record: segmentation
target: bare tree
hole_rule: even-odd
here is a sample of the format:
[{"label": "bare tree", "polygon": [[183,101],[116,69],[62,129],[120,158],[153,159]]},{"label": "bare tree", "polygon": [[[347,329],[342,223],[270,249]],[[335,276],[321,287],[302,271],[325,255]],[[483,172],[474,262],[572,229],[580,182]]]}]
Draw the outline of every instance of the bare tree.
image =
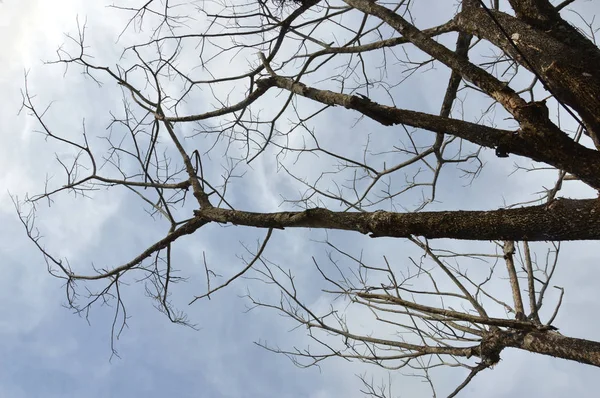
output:
[{"label": "bare tree", "polygon": [[[248,294],[253,305],[276,309],[305,326],[321,351],[264,346],[290,356],[298,365],[311,366],[330,356],[356,359],[391,369],[412,368],[433,385],[429,372],[439,366],[466,367],[470,373],[450,396],[454,396],[479,372],[496,364],[506,346],[600,367],[600,343],[562,335],[553,324],[562,299],[561,289],[552,310],[540,312],[558,262],[560,241],[600,239],[600,204],[597,198],[571,199],[560,196],[565,181],[600,190],[600,51],[595,43],[593,22],[573,12],[574,21],[565,20],[565,12],[574,1],[522,0],[462,0],[452,9],[443,1],[444,22],[430,27],[426,16],[416,14],[414,1],[404,0],[388,3],[369,0],[267,2],[251,0],[181,4],[149,0],[139,7],[112,6],[132,15],[122,37],[139,34],[137,43],[126,48],[117,66],[96,65],[85,42],[84,25],[50,64],[81,68],[94,82],[118,84],[123,92],[122,110],[115,111],[107,134],[92,140],[84,128],[80,140],[55,133],[26,83],[22,106],[37,120],[45,137],[71,149],[72,158],[58,158],[67,180],[15,204],[29,237],[43,254],[51,274],[65,280],[70,307],[85,314],[95,303],[117,302],[113,334],[126,322],[123,282],[135,274],[171,321],[190,325],[186,317],[169,302],[173,283],[178,282],[172,258],[178,239],[214,224],[264,229],[266,236],[237,274],[218,280],[219,270],[205,261],[207,288],[190,302],[209,297],[244,275],[277,287],[282,296],[274,302]],[[73,265],[44,246],[34,222],[38,204],[66,193],[94,197],[96,189],[128,189],[166,226],[166,234],[133,258],[84,273],[86,265]],[[325,313],[310,307],[295,288],[293,272],[267,258],[271,236],[290,228],[327,229],[332,237],[325,240],[327,260],[305,258],[329,285],[327,291],[371,315],[372,323],[382,325],[377,333],[362,330],[335,301]],[[477,179],[485,163],[504,162],[517,158],[514,179],[531,171],[556,182],[534,198],[492,209],[481,196],[477,211],[441,206],[461,185],[456,178]],[[232,186],[258,161],[272,166],[272,178],[284,178],[293,189],[281,188],[281,206],[257,213],[230,199]],[[421,256],[365,258],[336,241],[336,231],[349,231],[375,238],[390,237],[421,252]],[[440,113],[412,109],[405,88],[422,75],[448,84],[432,87]],[[388,396],[365,378],[366,395]],[[324,131],[327,117],[333,118],[343,131]],[[467,251],[455,248],[458,240],[477,241]],[[502,292],[489,287],[492,280],[507,279]],[[547,258],[539,261],[529,246],[534,244]],[[449,170],[447,187],[441,185],[443,170]]]}]

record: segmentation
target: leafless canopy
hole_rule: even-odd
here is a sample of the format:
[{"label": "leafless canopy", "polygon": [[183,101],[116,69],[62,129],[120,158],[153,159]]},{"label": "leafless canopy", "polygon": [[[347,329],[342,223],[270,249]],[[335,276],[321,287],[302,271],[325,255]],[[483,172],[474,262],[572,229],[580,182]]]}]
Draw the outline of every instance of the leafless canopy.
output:
[{"label": "leafless canopy", "polygon": [[[219,279],[220,268],[203,257],[207,285],[190,303],[209,297],[243,276],[277,287],[281,299],[270,301],[253,294],[247,295],[254,306],[276,309],[306,327],[317,349],[264,347],[288,355],[300,366],[310,366],[332,356],[360,360],[393,370],[404,368],[425,378],[436,393],[430,371],[443,366],[467,368],[466,378],[450,396],[456,395],[477,373],[498,363],[503,348],[511,347],[600,366],[600,343],[563,336],[553,324],[563,298],[550,281],[559,262],[560,241],[600,239],[600,208],[597,198],[571,199],[560,197],[565,180],[596,190],[600,188],[600,52],[595,42],[596,28],[589,18],[567,11],[574,1],[524,0],[439,2],[439,10],[426,10],[416,1],[316,0],[179,2],[150,0],[139,6],[112,5],[130,17],[117,42],[128,43],[116,65],[96,65],[83,23],[49,63],[83,71],[91,82],[122,90],[122,107],[115,109],[107,132],[84,125],[79,135],[57,133],[26,82],[22,107],[38,121],[42,135],[65,148],[57,158],[65,180],[15,204],[26,231],[45,259],[51,274],[65,280],[69,306],[86,314],[96,303],[116,303],[113,335],[118,335],[128,316],[121,292],[132,279],[146,283],[148,294],[171,321],[190,325],[188,318],[169,301],[174,282],[180,282],[174,258],[181,237],[220,225],[264,229],[264,237],[237,272]],[[158,223],[166,227],[164,236],[121,264],[74,264],[44,245],[35,223],[38,206],[68,193],[93,199],[99,191],[127,189]],[[270,239],[292,228],[327,229],[329,235],[323,242],[325,256],[302,259],[323,281],[333,300],[327,308],[311,308],[282,259],[269,260]],[[514,180],[533,173],[555,184],[500,208],[489,205],[484,192],[471,192],[478,211],[462,208],[455,195],[480,175],[485,164],[514,165]],[[400,252],[365,256],[342,242],[339,231],[348,231],[374,238],[391,237],[402,243]],[[264,188],[259,181],[250,181],[254,167],[263,169],[267,183],[282,199],[277,206],[259,202]],[[388,395],[365,378],[365,393],[376,397]],[[546,295],[553,290],[553,302],[541,311]],[[459,240],[476,241],[468,249]]]}]

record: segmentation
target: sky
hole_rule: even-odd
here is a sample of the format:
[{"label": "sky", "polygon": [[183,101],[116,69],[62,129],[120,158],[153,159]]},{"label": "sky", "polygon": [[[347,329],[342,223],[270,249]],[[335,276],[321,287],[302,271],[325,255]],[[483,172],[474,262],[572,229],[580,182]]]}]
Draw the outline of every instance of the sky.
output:
[{"label": "sky", "polygon": [[[365,374],[377,384],[393,381],[393,396],[427,396],[429,389],[421,379],[335,358],[323,362],[319,368],[296,368],[289,359],[259,347],[255,342],[288,348],[310,346],[311,341],[293,321],[265,308],[248,311],[247,291],[266,300],[278,301],[278,291],[252,280],[237,281],[211,299],[187,306],[189,300],[204,290],[203,252],[222,275],[232,275],[243,266],[238,256],[244,254],[244,244],[253,249],[264,239],[265,231],[236,228],[210,227],[180,241],[174,261],[187,282],[178,284],[174,298],[198,330],[170,323],[146,296],[142,283],[131,283],[123,292],[127,305],[128,325],[115,343],[120,357],[111,356],[111,327],[115,308],[95,306],[87,319],[67,309],[63,281],[49,276],[43,258],[26,236],[9,194],[20,197],[42,191],[45,183],[62,184],[57,156],[72,156],[64,147],[43,139],[34,120],[20,109],[25,72],[36,102],[41,107],[53,102],[47,117],[53,129],[66,137],[80,138],[83,124],[92,140],[106,133],[110,110],[120,109],[122,94],[118,86],[106,80],[100,87],[75,68],[43,64],[56,57],[56,48],[69,41],[65,33],[77,33],[77,23],[87,22],[89,43],[98,63],[112,65],[119,60],[124,46],[140,37],[127,33],[116,41],[127,21],[125,13],[106,7],[109,2],[6,0],[0,3],[0,34],[5,38],[0,56],[0,121],[0,171],[0,302],[0,397],[108,397],[131,396],[162,397],[168,394],[181,397],[362,397],[359,375]],[[111,266],[127,261],[164,234],[164,225],[148,217],[138,198],[121,189],[95,192],[92,200],[62,194],[51,206],[40,205],[37,220],[47,246],[85,271],[92,263]],[[576,363],[505,349],[500,364],[482,373],[460,395],[466,397],[545,396],[595,397],[600,384],[595,369]],[[443,174],[438,201],[432,208],[493,208],[531,198],[552,179],[532,173],[512,173],[517,160],[503,161],[484,151],[485,168],[471,186],[466,186],[457,169]],[[565,243],[554,283],[565,288],[563,306],[555,323],[565,335],[597,340],[597,283],[600,273],[594,242]],[[332,297],[320,291],[324,285],[309,259],[313,256],[324,264],[328,263],[324,245],[314,242],[326,238],[323,231],[298,230],[275,233],[266,256],[294,273],[297,286],[312,307],[327,309]],[[272,157],[264,156],[251,166],[240,166],[245,176],[232,182],[228,198],[237,206],[256,211],[279,211],[282,194],[292,196],[300,189],[285,172],[277,171]],[[436,113],[440,105],[438,91],[446,78],[443,74],[420,74],[393,92],[396,105]],[[330,240],[378,265],[384,252],[401,263],[415,249],[391,239],[374,240],[348,233],[329,233]],[[357,149],[368,133],[342,136],[357,121],[338,108],[319,119],[323,145],[334,148],[339,142],[354,143]],[[416,5],[415,15],[425,18],[424,27],[443,21],[448,2],[425,0]],[[292,158],[284,160],[309,181],[331,162],[325,158],[304,157],[296,162]],[[450,392],[464,378],[464,372],[433,372],[440,397]],[[377,136],[373,148],[384,148],[392,141],[394,133],[363,121],[360,128]],[[368,314],[349,308],[355,327],[387,334],[385,327],[369,323]],[[592,193],[574,181],[561,194],[568,197],[590,197]],[[585,16],[599,13],[600,3],[580,1],[573,8]],[[466,118],[477,118],[477,97],[464,98],[463,111]],[[222,160],[213,154],[206,171],[215,177],[223,172]],[[243,61],[215,65],[220,74],[247,68]],[[467,242],[441,242],[456,249],[471,250],[481,247]],[[201,93],[182,108],[190,112],[205,98]],[[193,68],[194,58],[183,54],[180,66]],[[501,292],[508,288],[504,280],[497,280],[492,288]],[[303,139],[293,136],[290,144],[301,145]],[[333,302],[337,309],[345,309],[345,303]],[[277,104],[280,99],[269,96],[268,101]],[[567,13],[571,20],[577,21],[577,14]],[[546,246],[536,245],[542,256]],[[313,104],[301,103],[307,111]],[[416,199],[409,196],[407,207]]]}]

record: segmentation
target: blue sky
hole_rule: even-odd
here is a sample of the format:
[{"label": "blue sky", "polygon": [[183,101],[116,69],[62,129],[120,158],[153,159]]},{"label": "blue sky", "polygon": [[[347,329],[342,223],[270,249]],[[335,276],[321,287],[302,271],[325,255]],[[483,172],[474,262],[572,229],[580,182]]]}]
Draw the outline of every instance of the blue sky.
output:
[{"label": "blue sky", "polygon": [[[43,65],[42,61],[53,59],[57,47],[66,40],[64,32],[76,32],[76,19],[87,20],[89,40],[98,63],[114,64],[130,36],[115,40],[127,21],[123,13],[105,7],[105,2],[6,0],[0,4],[0,34],[4,37],[0,76],[0,112],[2,145],[0,151],[0,302],[0,397],[110,397],[131,396],[162,397],[168,394],[181,397],[361,397],[358,375],[366,373],[378,383],[388,381],[388,371],[333,358],[318,368],[298,369],[285,356],[273,354],[254,344],[257,340],[284,347],[304,347],[311,344],[303,329],[272,311],[258,309],[248,312],[247,290],[267,300],[278,300],[277,291],[250,280],[238,281],[212,298],[187,307],[187,302],[204,290],[203,250],[221,275],[231,275],[244,266],[236,256],[244,253],[243,243],[254,249],[267,231],[212,226],[180,241],[175,259],[178,269],[190,280],[177,286],[173,300],[183,308],[199,331],[169,323],[146,296],[142,285],[133,283],[123,291],[130,320],[116,345],[120,358],[110,357],[112,308],[95,306],[87,320],[64,307],[65,297],[62,281],[48,275],[42,257],[26,236],[8,193],[21,197],[42,190],[47,175],[55,178],[50,182],[60,184],[61,175],[54,154],[70,155],[61,147],[36,134],[34,121],[19,111],[25,70],[29,70],[29,85],[41,106],[55,100],[48,117],[54,128],[66,136],[79,138],[83,117],[90,136],[103,135],[109,120],[107,111],[120,108],[121,90],[109,82],[100,88],[74,68]],[[96,192],[93,201],[62,195],[51,207],[39,206],[39,221],[47,246],[85,270],[91,263],[115,266],[130,259],[163,234],[165,225],[149,218],[136,197],[118,189]],[[506,349],[498,366],[479,375],[461,396],[469,397],[544,396],[595,397],[600,381],[591,367]],[[556,324],[564,335],[598,340],[596,315],[600,310],[596,292],[600,273],[595,243],[565,243],[555,283],[565,288],[566,296]],[[492,208],[530,198],[552,179],[524,173],[512,177],[513,161],[501,161],[489,151],[482,154],[487,163],[481,175],[470,187],[463,187],[458,170],[444,173],[437,208]],[[325,263],[324,247],[312,241],[325,239],[324,231],[297,230],[275,233],[266,257],[294,272],[298,286],[311,307],[327,308],[331,298],[319,290],[324,286],[310,260],[312,255]],[[284,172],[275,174],[273,158],[265,156],[250,167],[244,167],[245,177],[233,183],[229,192],[231,202],[255,211],[275,211],[281,202],[281,194],[294,195],[299,189]],[[398,89],[394,98],[399,106],[436,113],[440,103],[435,93],[447,77],[423,74]],[[413,249],[392,239],[375,240],[346,233],[328,235],[338,244],[377,263],[383,252],[402,260]],[[333,146],[350,139],[342,135],[356,120],[340,108],[322,118],[323,144]],[[423,381],[392,372],[394,396],[418,396],[429,393]],[[431,25],[443,20],[445,1],[427,0],[415,6]],[[440,397],[453,389],[465,375],[459,371],[434,372]],[[295,164],[295,170],[308,178],[316,177],[328,159],[308,157]],[[363,121],[361,127],[378,136],[374,146],[386,147],[395,134]],[[349,309],[357,328],[385,333],[386,329],[368,322],[365,314]],[[563,196],[589,197],[590,191],[574,182],[568,184]],[[465,100],[465,118],[477,118],[476,96]],[[585,16],[600,11],[598,3],[581,1],[578,9]],[[210,172],[217,177],[222,171],[219,156],[212,156]],[[481,247],[467,242],[455,242],[453,248],[473,249]],[[219,71],[225,73],[242,64],[221,65]],[[501,279],[494,286],[499,292],[508,287]],[[183,58],[182,65],[193,64],[193,58]],[[292,137],[292,144],[301,144],[300,138]],[[363,134],[351,137],[359,142]],[[439,12],[422,13],[429,8]]]}]

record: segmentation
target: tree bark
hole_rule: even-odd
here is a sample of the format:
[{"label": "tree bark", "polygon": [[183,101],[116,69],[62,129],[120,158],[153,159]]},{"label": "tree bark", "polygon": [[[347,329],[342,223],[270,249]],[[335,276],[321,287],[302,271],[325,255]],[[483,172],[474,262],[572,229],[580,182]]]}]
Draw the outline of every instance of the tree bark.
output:
[{"label": "tree bark", "polygon": [[[456,18],[459,30],[464,31],[493,43],[519,62],[524,67],[538,74],[546,84],[548,89],[562,102],[572,107],[581,117],[592,138],[600,136],[600,115],[597,110],[600,109],[600,50],[574,29],[559,17],[555,17],[541,21],[537,20],[537,25],[554,27],[549,31],[534,27],[532,18],[520,19],[498,11],[491,11],[492,15],[502,27],[503,32],[484,9],[470,8],[462,11]],[[532,16],[532,7],[540,1],[513,1],[513,3],[522,3],[522,12]],[[557,30],[567,37],[560,37],[552,33]]]},{"label": "tree bark", "polygon": [[209,222],[226,223],[262,228],[317,228],[355,231],[375,237],[399,237],[420,236],[432,239],[437,238],[447,238],[473,240],[504,240],[531,241],[600,239],[600,200],[594,199],[580,200],[560,199],[546,205],[488,211],[451,211],[408,213],[397,213],[382,211],[367,213],[335,212],[322,208],[309,209],[301,212],[257,213],[217,208],[208,208],[195,211],[196,218],[190,223],[201,225]]},{"label": "tree bark", "polygon": [[524,333],[520,332],[512,333],[507,340],[507,346],[522,349],[531,352],[574,361],[595,366],[600,367],[600,342],[564,336],[557,332],[553,331],[532,331]]}]

